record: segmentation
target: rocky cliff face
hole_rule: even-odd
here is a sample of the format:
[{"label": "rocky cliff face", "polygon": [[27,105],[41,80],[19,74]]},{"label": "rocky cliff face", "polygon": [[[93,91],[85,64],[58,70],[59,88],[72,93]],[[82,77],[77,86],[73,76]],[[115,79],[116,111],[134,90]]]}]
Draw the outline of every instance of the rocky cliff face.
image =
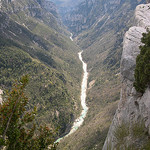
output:
[{"label": "rocky cliff face", "polygon": [[0,105],[2,102],[2,96],[3,92],[0,88]]},{"label": "rocky cliff face", "polygon": [[[139,125],[141,121],[149,134],[150,132],[150,88],[147,88],[146,92],[142,95],[141,94],[136,92],[135,88],[133,87],[134,77],[134,71],[136,63],[136,58],[137,56],[140,52],[139,46],[141,45],[141,41],[142,33],[146,32],[147,29],[150,28],[150,4],[144,4],[137,6],[135,13],[135,24],[136,26],[130,28],[126,33],[124,39],[123,46],[123,50],[121,62],[121,69],[122,83],[121,96],[119,104],[111,126],[110,127],[106,140],[104,145],[103,150],[111,149],[115,150],[118,145],[118,140],[116,136],[118,136],[119,135],[118,130],[119,127],[121,130],[121,126],[125,125],[123,129],[125,132],[125,128],[132,129],[133,125],[137,124]],[[139,150],[140,146],[141,148],[142,143],[139,138],[135,140],[131,137],[131,133],[128,133],[122,137],[126,139],[119,148],[124,148],[124,145],[128,146],[133,145],[137,145]]]},{"label": "rocky cliff face", "polygon": [[[84,0],[83,2],[79,4],[76,8],[70,11],[65,14],[63,20],[65,25],[75,34],[79,33],[92,27],[94,28],[99,25],[100,27],[104,22],[108,22],[108,20],[111,20],[117,16],[119,12],[118,11],[118,10],[126,5],[127,6],[126,8],[131,10],[130,7],[134,9],[136,5],[144,1],[142,0],[134,0],[136,1],[129,0],[125,1],[127,0]],[[123,14],[127,12],[123,12]],[[128,14],[127,15],[128,17]]]}]

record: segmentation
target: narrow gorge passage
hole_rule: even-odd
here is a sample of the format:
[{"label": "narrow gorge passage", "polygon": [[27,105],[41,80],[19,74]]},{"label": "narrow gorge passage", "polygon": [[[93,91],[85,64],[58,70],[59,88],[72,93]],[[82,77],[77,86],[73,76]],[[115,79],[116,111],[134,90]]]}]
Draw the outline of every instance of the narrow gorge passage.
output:
[{"label": "narrow gorge passage", "polygon": [[[79,117],[75,120],[71,129],[69,133],[63,137],[58,139],[55,143],[58,143],[59,142],[64,138],[70,135],[76,131],[83,123],[85,118],[88,111],[88,108],[86,104],[86,98],[87,84],[88,78],[87,65],[83,60],[82,55],[83,51],[82,51],[78,53],[79,58],[82,63],[83,69],[83,77],[81,87],[81,94],[80,99],[81,101],[82,111]],[[72,37],[72,33],[70,38],[71,40],[72,41],[73,41]]]}]

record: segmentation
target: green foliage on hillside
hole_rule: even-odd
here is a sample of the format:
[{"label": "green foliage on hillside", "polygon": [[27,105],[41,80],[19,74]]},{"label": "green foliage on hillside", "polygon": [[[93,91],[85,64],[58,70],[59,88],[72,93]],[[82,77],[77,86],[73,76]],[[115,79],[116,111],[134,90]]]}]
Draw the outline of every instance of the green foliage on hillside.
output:
[{"label": "green foliage on hillside", "polygon": [[[0,55],[1,64],[0,65],[0,73],[1,71],[0,78],[0,84],[1,86],[10,87],[14,81],[16,79],[17,79],[24,74],[29,74],[31,79],[31,81],[28,86],[27,94],[31,99],[30,104],[32,108],[35,105],[39,105],[38,108],[38,113],[39,111],[38,118],[38,122],[42,122],[53,123],[57,122],[56,126],[60,126],[61,128],[60,127],[61,134],[65,130],[67,121],[69,124],[71,117],[70,119],[70,114],[72,114],[73,116],[72,107],[69,101],[71,98],[71,96],[65,86],[66,84],[66,80],[65,76],[61,73],[57,72],[57,71],[49,68],[44,65],[36,60],[32,60],[32,59],[29,55],[24,52],[23,52],[15,47],[4,47],[6,48],[1,48]],[[64,115],[64,117],[59,116],[57,119],[55,114],[53,117],[52,112],[58,110],[59,110],[61,115]],[[67,112],[64,110],[68,108]],[[52,119],[47,119],[45,118],[50,118]]]},{"label": "green foliage on hillside", "polygon": [[[15,83],[12,88],[10,92],[8,92],[3,99],[2,105],[0,102],[0,149],[5,146],[5,150],[29,150],[27,149],[34,150],[43,150],[48,149],[48,146],[51,145],[51,150],[55,150],[56,148],[54,144],[55,139],[54,138],[53,133],[46,125],[38,127],[36,125],[34,121],[35,120],[36,108],[33,109],[35,110],[28,110],[27,107],[29,100],[24,94],[25,88],[28,82],[28,77],[27,75],[23,77],[22,77],[20,81]],[[30,128],[29,126],[30,123]]]},{"label": "green foliage on hillside", "polygon": [[119,150],[121,148],[127,147],[125,146],[126,142],[126,137],[129,136],[129,125],[128,125],[124,123],[122,123],[122,124],[117,126],[114,131],[114,133],[113,133],[116,140],[116,146],[115,146],[117,150]]},{"label": "green foliage on hillside", "polygon": [[144,93],[146,89],[150,84],[150,32],[143,34],[143,38],[141,40],[144,45],[142,46],[140,46],[140,50],[141,50],[140,54],[137,56],[136,61],[135,76],[135,80],[134,85],[137,91],[143,93]]},{"label": "green foliage on hillside", "polygon": [[[38,12],[37,4],[39,8],[40,7],[36,0],[23,0],[19,1],[14,1],[8,5],[3,3],[2,8],[4,12],[0,12],[0,33],[1,31],[0,40],[0,88],[4,90],[5,89],[10,89],[14,81],[19,79],[22,75],[27,74],[30,76],[30,82],[27,86],[26,95],[31,99],[30,101],[29,108],[34,108],[32,107],[37,106],[38,115],[36,117],[36,121],[40,126],[40,123],[45,123],[50,126],[57,128],[59,127],[58,131],[58,135],[63,134],[67,128],[71,126],[73,120],[76,115],[80,113],[80,80],[82,72],[81,64],[78,58],[77,52],[79,51],[78,47],[73,44],[70,39],[59,32],[60,30],[54,19],[49,12],[45,12],[41,7]],[[31,5],[36,9],[31,9]],[[42,20],[39,18],[42,17]]]},{"label": "green foliage on hillside", "polygon": [[[34,105],[38,105],[38,115],[37,122],[44,122],[52,124],[57,127],[59,126],[60,128],[60,133],[64,132],[66,128],[66,125],[70,123],[74,114],[74,108],[73,103],[77,100],[78,96],[76,97],[74,96],[79,95],[78,89],[74,92],[73,90],[79,82],[75,85],[72,80],[70,76],[66,73],[60,72],[53,68],[48,67],[50,66],[54,66],[53,64],[51,65],[50,59],[45,59],[45,55],[41,55],[39,55],[40,59],[34,59],[28,54],[17,47],[10,46],[4,46],[6,47],[1,47],[0,56],[0,83],[1,87],[6,88],[11,87],[13,82],[17,79],[24,74],[29,74],[31,79],[31,81],[28,86],[27,94],[31,99],[30,104],[32,108]],[[41,62],[40,63],[41,56],[43,57],[43,62],[46,62],[49,66],[46,65]],[[73,96],[75,101],[73,102],[72,97]],[[58,112],[59,116],[58,116],[56,112]],[[69,82],[66,80],[70,80]],[[68,89],[69,87],[70,91]]]}]

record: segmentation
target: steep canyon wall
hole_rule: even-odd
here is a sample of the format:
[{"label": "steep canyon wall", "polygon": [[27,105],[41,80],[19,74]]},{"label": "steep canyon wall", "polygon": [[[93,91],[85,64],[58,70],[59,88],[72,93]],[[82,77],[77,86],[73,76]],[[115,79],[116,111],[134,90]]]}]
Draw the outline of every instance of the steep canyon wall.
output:
[{"label": "steep canyon wall", "polygon": [[[123,47],[123,51],[121,61],[121,76],[122,86],[120,100],[117,110],[112,123],[109,130],[103,149],[104,150],[112,149],[111,150],[117,149],[118,140],[116,136],[120,133],[116,133],[116,130],[124,126],[123,130],[125,131],[125,127],[131,130],[132,126],[136,124],[140,124],[140,122],[142,122],[149,133],[150,133],[150,88],[147,88],[144,94],[142,95],[136,91],[134,87],[133,88],[134,76],[134,71],[136,64],[136,58],[137,56],[140,52],[139,46],[143,44],[141,43],[142,33],[147,32],[148,31],[146,30],[150,28],[150,4],[144,4],[137,6],[137,7],[135,11],[135,26],[131,27],[126,33],[124,38]],[[130,144],[133,145],[133,143],[138,145],[139,144],[138,148],[140,148],[140,141],[132,139],[130,133],[126,134],[125,136],[125,140],[120,147],[120,148],[124,149],[124,148],[129,146]]]}]

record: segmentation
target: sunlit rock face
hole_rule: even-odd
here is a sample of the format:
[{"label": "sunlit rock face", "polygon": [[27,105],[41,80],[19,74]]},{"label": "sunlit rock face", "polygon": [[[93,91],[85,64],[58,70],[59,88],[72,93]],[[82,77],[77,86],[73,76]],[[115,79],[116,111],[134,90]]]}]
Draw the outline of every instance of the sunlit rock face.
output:
[{"label": "sunlit rock face", "polygon": [[145,29],[141,27],[135,27],[137,26],[130,28],[129,31],[126,32],[124,39],[123,49],[124,49],[122,54],[121,65],[121,73],[123,77],[123,78],[127,79],[131,81],[134,81],[134,70],[136,63],[136,58],[139,53],[139,47],[141,44],[142,33],[146,32],[146,29]]},{"label": "sunlit rock face", "polygon": [[0,88],[0,105],[2,102],[2,96],[3,92]]},{"label": "sunlit rock face", "polygon": [[142,45],[141,41],[142,33],[145,33],[150,26],[150,4],[143,4],[138,6],[137,7],[135,11],[135,26],[131,27],[126,33],[124,38],[123,47],[123,51],[121,61],[121,67],[122,85],[120,101],[118,105],[118,108],[115,115],[112,123],[109,130],[105,143],[103,147],[103,150],[107,150],[110,145],[111,149],[112,150],[116,149],[116,139],[114,135],[114,131],[117,129],[115,128],[125,122],[128,123],[129,126],[133,123],[139,122],[140,120],[144,120],[144,124],[150,134],[149,128],[150,122],[150,89],[149,87],[141,97],[141,94],[137,92],[133,86],[134,78],[134,71],[136,63],[136,58],[137,56],[140,52],[139,46]]}]

